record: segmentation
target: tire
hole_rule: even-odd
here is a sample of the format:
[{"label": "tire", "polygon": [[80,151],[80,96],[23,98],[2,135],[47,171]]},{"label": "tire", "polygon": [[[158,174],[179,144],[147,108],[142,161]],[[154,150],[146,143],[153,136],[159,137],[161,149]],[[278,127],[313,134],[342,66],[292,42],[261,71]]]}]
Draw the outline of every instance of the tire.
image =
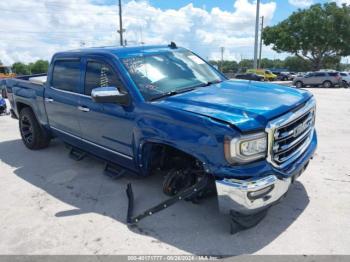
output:
[{"label": "tire", "polygon": [[49,146],[50,140],[50,136],[46,130],[40,125],[35,116],[31,108],[25,107],[20,111],[19,118],[19,127],[23,143],[28,149],[35,150],[45,148]]},{"label": "tire", "polygon": [[322,86],[325,88],[331,88],[333,86],[332,82],[328,81],[324,81],[326,82],[323,82]]},{"label": "tire", "polygon": [[298,88],[302,88],[304,86],[303,83],[304,82],[298,81],[295,83],[295,86]]},{"label": "tire", "polygon": [[344,88],[349,88],[349,85],[344,79],[342,83],[343,87]]}]

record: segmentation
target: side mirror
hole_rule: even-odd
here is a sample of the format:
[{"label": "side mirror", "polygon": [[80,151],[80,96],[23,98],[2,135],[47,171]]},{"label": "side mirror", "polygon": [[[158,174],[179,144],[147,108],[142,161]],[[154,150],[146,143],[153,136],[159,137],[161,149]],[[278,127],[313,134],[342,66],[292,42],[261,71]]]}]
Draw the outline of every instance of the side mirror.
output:
[{"label": "side mirror", "polygon": [[128,93],[122,93],[115,87],[101,87],[97,88],[94,88],[92,91],[91,96],[94,102],[99,103],[116,103],[123,106],[128,106],[130,103],[130,98]]}]

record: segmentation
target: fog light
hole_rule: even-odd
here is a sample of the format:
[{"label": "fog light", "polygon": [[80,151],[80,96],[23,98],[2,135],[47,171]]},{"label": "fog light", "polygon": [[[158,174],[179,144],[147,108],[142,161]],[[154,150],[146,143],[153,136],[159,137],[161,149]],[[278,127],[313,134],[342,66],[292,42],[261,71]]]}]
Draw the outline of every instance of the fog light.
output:
[{"label": "fog light", "polygon": [[260,190],[249,192],[248,191],[247,195],[250,200],[255,200],[263,197],[272,191],[274,187],[274,185],[271,185],[267,187]]}]

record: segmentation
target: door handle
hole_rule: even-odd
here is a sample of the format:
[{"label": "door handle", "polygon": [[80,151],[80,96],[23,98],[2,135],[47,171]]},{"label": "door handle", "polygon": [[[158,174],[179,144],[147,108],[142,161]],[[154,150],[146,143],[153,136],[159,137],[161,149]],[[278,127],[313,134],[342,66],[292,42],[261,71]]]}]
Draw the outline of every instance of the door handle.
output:
[{"label": "door handle", "polygon": [[45,98],[45,102],[51,103],[55,101],[51,98]]},{"label": "door handle", "polygon": [[89,108],[82,106],[78,106],[78,110],[85,112],[89,112],[91,110]]}]

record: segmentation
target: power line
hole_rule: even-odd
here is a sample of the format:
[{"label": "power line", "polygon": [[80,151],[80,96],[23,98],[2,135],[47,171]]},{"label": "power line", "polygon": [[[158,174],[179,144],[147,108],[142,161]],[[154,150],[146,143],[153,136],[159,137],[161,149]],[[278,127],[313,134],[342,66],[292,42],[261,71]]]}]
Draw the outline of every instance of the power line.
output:
[{"label": "power line", "polygon": [[[44,14],[53,15],[57,13],[63,13],[76,12],[90,14],[98,15],[111,16],[115,16],[115,13],[111,10],[107,12],[105,11],[83,10],[75,9],[74,11],[72,8],[68,8],[66,9],[58,10],[53,9],[47,10],[36,10],[35,13],[38,14]],[[15,13],[25,13],[32,16],[32,13],[28,12],[28,10],[15,9],[11,9],[1,8],[1,11]]]}]

